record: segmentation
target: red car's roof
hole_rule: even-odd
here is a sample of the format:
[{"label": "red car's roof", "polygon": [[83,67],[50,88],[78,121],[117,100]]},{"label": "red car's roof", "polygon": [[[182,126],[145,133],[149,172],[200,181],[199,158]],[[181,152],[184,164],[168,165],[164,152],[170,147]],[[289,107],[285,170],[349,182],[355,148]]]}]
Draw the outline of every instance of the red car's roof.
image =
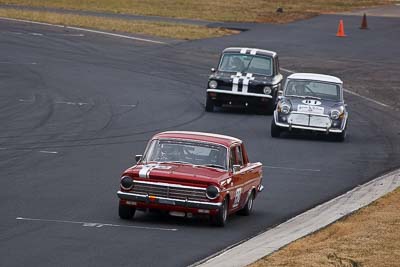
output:
[{"label": "red car's roof", "polygon": [[169,139],[167,138],[176,139],[194,140],[197,141],[210,142],[220,144],[228,147],[235,143],[243,143],[240,139],[229,136],[216,134],[199,132],[183,131],[166,131],[168,132],[163,132],[159,133],[154,136],[153,135],[153,139],[160,139],[162,138]]}]

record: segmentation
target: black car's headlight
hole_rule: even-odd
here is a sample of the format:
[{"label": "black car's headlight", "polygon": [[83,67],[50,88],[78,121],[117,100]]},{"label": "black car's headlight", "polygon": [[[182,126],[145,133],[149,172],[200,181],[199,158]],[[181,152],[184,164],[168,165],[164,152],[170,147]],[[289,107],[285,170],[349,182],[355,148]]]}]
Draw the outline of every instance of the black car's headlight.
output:
[{"label": "black car's headlight", "polygon": [[134,184],[134,182],[132,178],[128,176],[123,176],[121,179],[120,184],[122,189],[123,188],[125,190],[129,190],[133,188]]},{"label": "black car's headlight", "polygon": [[330,114],[331,119],[335,120],[339,119],[340,115],[341,115],[341,111],[337,110],[332,110]]},{"label": "black car's headlight", "polygon": [[218,84],[217,81],[213,80],[212,80],[210,81],[209,82],[209,86],[212,90],[213,89],[217,88]]},{"label": "black car's headlight", "polygon": [[211,200],[212,200],[216,199],[219,195],[220,193],[220,189],[217,187],[213,185],[211,185],[207,187],[206,192],[206,197]]},{"label": "black car's headlight", "polygon": [[265,86],[263,89],[263,93],[267,95],[271,94],[272,90],[270,86]]}]

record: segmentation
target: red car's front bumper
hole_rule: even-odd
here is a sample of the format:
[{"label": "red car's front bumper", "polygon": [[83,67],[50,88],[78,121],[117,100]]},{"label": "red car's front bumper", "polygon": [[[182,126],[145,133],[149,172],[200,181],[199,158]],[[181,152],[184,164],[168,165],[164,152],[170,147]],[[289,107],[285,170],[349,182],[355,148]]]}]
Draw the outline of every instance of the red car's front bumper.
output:
[{"label": "red car's front bumper", "polygon": [[139,208],[159,209],[162,210],[176,211],[194,213],[202,213],[213,214],[217,212],[222,203],[218,202],[204,202],[181,199],[168,198],[131,193],[120,191],[117,192],[119,199],[120,197],[121,204],[135,206]]}]

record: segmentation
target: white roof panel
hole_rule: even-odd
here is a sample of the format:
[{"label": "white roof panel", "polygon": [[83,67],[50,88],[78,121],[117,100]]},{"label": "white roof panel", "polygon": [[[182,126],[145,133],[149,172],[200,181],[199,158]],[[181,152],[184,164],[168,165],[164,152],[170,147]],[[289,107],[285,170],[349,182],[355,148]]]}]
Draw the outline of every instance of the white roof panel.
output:
[{"label": "white roof panel", "polygon": [[311,80],[315,80],[327,82],[343,84],[342,80],[334,76],[326,75],[322,74],[308,73],[295,73],[289,76],[288,75],[288,79],[292,79]]}]

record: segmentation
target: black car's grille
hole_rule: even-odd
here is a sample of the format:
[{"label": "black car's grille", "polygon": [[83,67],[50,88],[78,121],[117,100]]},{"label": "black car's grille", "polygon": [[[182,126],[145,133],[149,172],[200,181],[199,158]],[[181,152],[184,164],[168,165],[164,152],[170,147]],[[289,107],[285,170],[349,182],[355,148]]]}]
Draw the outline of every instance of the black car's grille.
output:
[{"label": "black car's grille", "polygon": [[263,94],[263,91],[264,85],[251,85],[249,86],[248,87],[248,92],[251,93]]},{"label": "black car's grille", "polygon": [[190,188],[172,185],[165,184],[161,184],[146,182],[146,183],[135,181],[133,189],[130,192],[140,194],[145,194],[158,197],[170,198],[186,200],[199,201],[209,201],[205,195],[205,189],[200,189]]},{"label": "black car's grille", "polygon": [[[247,92],[250,93],[263,94],[263,89],[265,85],[261,84],[249,84],[248,87]],[[223,90],[232,91],[232,86],[233,88],[232,82],[220,81],[218,81],[218,87],[216,87],[220,90]],[[238,85],[237,87],[238,89],[238,93],[243,92],[243,81],[241,80]]]},{"label": "black car's grille", "polygon": [[232,89],[232,84],[233,83],[229,82],[218,81],[218,86],[217,88],[221,90],[227,90],[231,91]]}]

